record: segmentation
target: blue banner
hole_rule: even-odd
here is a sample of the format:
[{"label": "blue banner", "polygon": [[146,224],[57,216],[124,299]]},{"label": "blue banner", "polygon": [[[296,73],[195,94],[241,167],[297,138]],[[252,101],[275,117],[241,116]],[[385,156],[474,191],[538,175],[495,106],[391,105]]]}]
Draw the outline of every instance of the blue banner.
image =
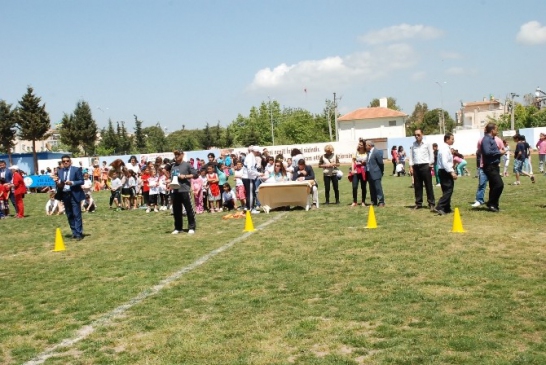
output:
[{"label": "blue banner", "polygon": [[55,187],[55,183],[50,175],[28,175],[24,177],[24,182],[27,188],[53,187]]}]

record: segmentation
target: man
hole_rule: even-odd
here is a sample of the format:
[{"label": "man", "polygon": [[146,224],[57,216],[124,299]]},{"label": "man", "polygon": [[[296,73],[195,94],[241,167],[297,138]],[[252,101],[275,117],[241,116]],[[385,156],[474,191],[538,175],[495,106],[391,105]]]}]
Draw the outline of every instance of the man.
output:
[{"label": "man", "polygon": [[[12,181],[13,177],[11,170],[6,168],[6,163],[4,160],[0,160],[0,178],[4,178],[7,183],[9,183]],[[16,216],[18,213],[18,209],[15,200],[15,195],[13,193],[9,194],[11,203],[14,207]],[[9,211],[9,206],[6,202],[6,208],[5,206],[6,211]]]},{"label": "man", "polygon": [[490,211],[495,212],[499,212],[499,200],[503,190],[504,185],[500,173],[500,161],[501,157],[504,153],[503,143],[501,139],[497,137],[498,129],[497,125],[493,123],[488,123],[485,129],[485,134],[480,145],[481,156],[483,164],[483,173],[486,175],[489,182],[490,191],[487,206]]},{"label": "man", "polygon": [[[484,195],[485,197],[485,191],[488,180],[487,176],[483,170],[483,161],[482,157],[481,146],[483,140],[482,136],[477,143],[476,158],[477,170],[476,174],[478,178],[478,187],[476,193],[475,202],[471,206],[475,208],[485,204]],[[486,133],[484,128],[484,134]]]},{"label": "man", "polygon": [[195,214],[192,203],[191,179],[194,179],[198,177],[197,170],[187,162],[183,161],[184,156],[184,152],[176,150],[174,152],[174,164],[171,168],[171,176],[178,176],[179,188],[173,191],[172,197],[173,201],[173,205],[174,229],[172,234],[179,234],[183,229],[183,207],[185,208],[188,220],[188,234],[194,234],[196,227]]},{"label": "man", "polygon": [[439,147],[438,154],[438,168],[441,187],[443,195],[439,200],[434,211],[441,215],[445,215],[451,212],[451,199],[454,188],[454,182],[457,178],[457,174],[453,167],[453,158],[450,147],[454,144],[454,137],[452,133],[446,133],[444,136],[444,143]]},{"label": "man", "polygon": [[384,171],[384,165],[382,152],[374,148],[374,142],[368,139],[365,144],[368,155],[366,165],[366,180],[368,181],[372,203],[374,205],[381,207],[385,206],[383,190],[382,189],[382,179]]},{"label": "man", "polygon": [[83,225],[81,211],[81,203],[85,198],[85,194],[83,191],[82,186],[84,182],[82,171],[80,168],[72,166],[70,156],[64,154],[61,159],[62,167],[58,171],[57,176],[52,177],[57,184],[57,193],[56,198],[63,201],[65,207],[65,211],[72,233],[72,238],[78,241],[83,240]]},{"label": "man", "polygon": [[421,129],[416,129],[414,133],[415,140],[410,150],[409,162],[410,168],[410,172],[414,179],[414,185],[415,205],[412,209],[418,209],[422,208],[423,198],[423,183],[426,189],[428,208],[434,212],[435,202],[432,179],[431,168],[433,168],[435,163],[435,158],[433,149],[431,145],[423,141],[424,136]]},{"label": "man", "polygon": [[523,166],[527,158],[528,160],[528,149],[526,146],[525,137],[519,134],[515,134],[513,138],[516,143],[516,147],[514,153],[514,165],[513,170],[515,174],[516,180],[512,185],[520,185],[520,175],[530,176],[529,177],[534,184],[535,179],[533,175],[523,171]]},{"label": "man", "polygon": [[257,146],[250,146],[248,149],[248,154],[244,157],[243,167],[242,180],[245,190],[245,205],[246,203],[245,211],[251,211],[252,214],[256,214],[260,212],[254,208],[254,204],[256,199],[255,190],[255,182],[259,175],[257,163],[256,158],[256,154],[260,152],[260,148]]}]

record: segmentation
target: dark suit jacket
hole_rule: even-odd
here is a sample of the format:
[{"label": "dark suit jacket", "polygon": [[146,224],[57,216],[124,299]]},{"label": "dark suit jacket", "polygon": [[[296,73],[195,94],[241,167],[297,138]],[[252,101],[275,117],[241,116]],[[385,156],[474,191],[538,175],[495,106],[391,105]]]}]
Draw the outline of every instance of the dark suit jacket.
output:
[{"label": "dark suit jacket", "polygon": [[11,170],[6,167],[5,170],[5,177],[6,183],[10,183],[11,182],[13,178],[13,174],[12,174]]},{"label": "dark suit jacket", "polygon": [[[310,165],[305,165],[305,169],[304,170],[308,173],[304,177],[305,180],[315,180],[315,175],[313,169]],[[293,181],[295,181],[300,177],[302,177],[302,175],[298,174],[299,169],[297,166],[294,170],[292,178]]]},{"label": "dark suit jacket", "polygon": [[[58,171],[59,180],[62,184],[66,181],[70,181],[73,183],[70,187],[70,190],[76,201],[80,202],[85,199],[85,193],[83,192],[82,185],[84,184],[82,171],[79,167],[70,166],[68,176],[65,180],[65,169],[63,168]],[[61,195],[62,189],[58,189],[58,194],[56,194],[56,198]]]},{"label": "dark suit jacket", "polygon": [[367,166],[367,170],[371,179],[374,180],[378,180],[382,178],[384,171],[383,155],[381,150],[374,148],[370,154],[368,159]]}]

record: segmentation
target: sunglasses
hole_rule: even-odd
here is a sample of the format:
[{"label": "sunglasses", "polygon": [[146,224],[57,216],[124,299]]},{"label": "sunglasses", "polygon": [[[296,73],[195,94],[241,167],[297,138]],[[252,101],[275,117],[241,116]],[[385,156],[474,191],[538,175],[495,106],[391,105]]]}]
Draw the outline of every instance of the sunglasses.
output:
[{"label": "sunglasses", "polygon": [[413,136],[418,137],[422,136],[420,135],[422,134],[416,134]]},{"label": "sunglasses", "polygon": [[275,165],[275,167],[281,167],[281,165]]},{"label": "sunglasses", "polygon": [[70,162],[70,160],[62,160],[63,163]]}]

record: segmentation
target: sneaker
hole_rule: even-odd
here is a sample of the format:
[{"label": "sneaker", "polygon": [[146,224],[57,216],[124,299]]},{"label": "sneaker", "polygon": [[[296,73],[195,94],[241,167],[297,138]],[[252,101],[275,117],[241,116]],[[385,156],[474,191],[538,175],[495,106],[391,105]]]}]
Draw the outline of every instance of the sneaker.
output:
[{"label": "sneaker", "polygon": [[261,212],[259,211],[255,209],[254,208],[251,212],[251,214],[258,214]]},{"label": "sneaker", "polygon": [[511,184],[512,185],[520,185],[520,181],[516,181]]},{"label": "sneaker", "polygon": [[175,229],[176,230],[173,230],[171,234],[175,235],[180,233],[180,231],[179,231]]},{"label": "sneaker", "polygon": [[437,187],[441,187],[441,184],[437,183],[439,184],[434,185]]},{"label": "sneaker", "polygon": [[477,201],[475,202],[470,206],[474,207],[478,207],[482,205],[483,204]]},{"label": "sneaker", "polygon": [[530,178],[532,183],[535,183],[535,179],[534,175],[531,175]]},{"label": "sneaker", "polygon": [[150,208],[147,208],[146,211],[146,213],[150,213]]},{"label": "sneaker", "polygon": [[196,233],[195,232],[193,229],[190,229],[188,232],[188,234],[192,235]]},{"label": "sneaker", "polygon": [[160,211],[156,208],[155,207],[154,212],[158,212]]}]

